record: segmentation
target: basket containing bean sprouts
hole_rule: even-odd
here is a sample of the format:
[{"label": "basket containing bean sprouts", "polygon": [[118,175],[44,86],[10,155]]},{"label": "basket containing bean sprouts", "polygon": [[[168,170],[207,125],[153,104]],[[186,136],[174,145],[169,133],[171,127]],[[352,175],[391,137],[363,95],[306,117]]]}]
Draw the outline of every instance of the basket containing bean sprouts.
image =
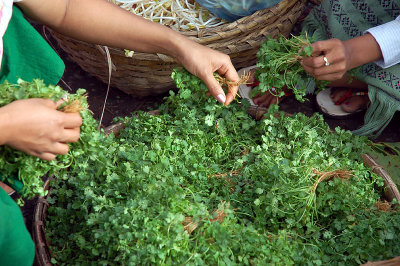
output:
[{"label": "basket containing bean sprouts", "polygon": [[[235,67],[240,68],[254,64],[256,60],[256,54],[259,49],[261,42],[265,40],[266,35],[274,37],[279,35],[288,36],[297,20],[306,7],[306,0],[283,0],[279,3],[269,8],[261,10],[233,22],[229,22],[215,16],[193,0],[109,0],[113,3],[131,12],[153,21],[169,27],[199,43],[229,55]],[[52,35],[61,47],[75,63],[81,66],[85,71],[108,84],[111,71],[110,85],[134,96],[160,95],[175,87],[170,75],[175,67],[179,66],[170,58],[161,54],[142,53],[109,47],[106,49],[102,46],[90,44],[70,38],[55,32],[51,31]]]}]

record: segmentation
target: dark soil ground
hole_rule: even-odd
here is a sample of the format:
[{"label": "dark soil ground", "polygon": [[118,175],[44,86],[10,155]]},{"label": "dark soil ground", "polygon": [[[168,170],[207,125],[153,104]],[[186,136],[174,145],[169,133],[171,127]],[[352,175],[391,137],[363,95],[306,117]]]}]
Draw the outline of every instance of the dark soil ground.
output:
[{"label": "dark soil ground", "polygon": [[[73,92],[82,87],[88,91],[88,99],[93,116],[98,120],[100,119],[106,95],[107,85],[93,77],[89,74],[82,70],[79,66],[72,62],[64,52],[58,48],[55,41],[50,38],[48,39],[64,61],[66,66],[65,72],[59,85],[65,89]],[[112,124],[115,117],[121,117],[128,116],[133,112],[137,110],[150,110],[157,109],[166,95],[146,97],[139,98],[128,95],[116,88],[111,86],[105,108],[102,124],[104,128]],[[303,103],[296,101],[292,96],[284,100],[281,104],[281,109],[289,113],[302,112],[310,116],[317,111],[312,97],[307,101]],[[383,133],[376,141],[396,142],[400,140],[400,132],[399,128],[400,122],[400,116],[398,112]],[[338,126],[345,129],[353,130],[359,127],[363,124],[363,115],[349,119],[338,120],[326,118],[326,122],[333,128]],[[33,214],[33,210],[37,199],[26,201],[26,205],[22,209],[26,224],[29,230],[32,228]],[[40,33],[42,30],[41,25],[34,25]]]}]

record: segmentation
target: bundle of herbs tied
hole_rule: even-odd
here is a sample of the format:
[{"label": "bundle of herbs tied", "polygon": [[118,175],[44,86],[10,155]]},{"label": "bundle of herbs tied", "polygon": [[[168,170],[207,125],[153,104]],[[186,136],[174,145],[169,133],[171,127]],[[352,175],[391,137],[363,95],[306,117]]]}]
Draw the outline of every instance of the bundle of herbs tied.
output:
[{"label": "bundle of herbs tied", "polygon": [[[50,175],[55,173],[59,170],[64,169],[73,163],[73,159],[71,155],[57,157],[57,161],[45,162],[38,158],[26,154],[22,152],[6,146],[0,146],[0,181],[4,182],[15,188],[22,197],[29,199],[39,195],[45,195],[46,191],[43,190],[43,178],[47,173]],[[40,80],[36,80],[29,82],[19,80],[17,84],[8,83],[7,81],[0,85],[0,107],[4,106],[14,101],[31,98],[49,98],[56,102],[62,98],[67,100],[59,106],[59,110],[66,112],[73,112],[80,111],[85,121],[92,121],[86,117],[91,117],[85,96],[85,90],[79,90],[74,94],[69,94],[58,86],[47,86]],[[23,203],[23,199],[19,197],[18,201],[21,206]],[[86,124],[84,132],[91,131]]]},{"label": "bundle of herbs tied", "polygon": [[80,142],[70,145],[70,153],[66,156],[58,156],[56,162],[48,162],[32,159],[29,169],[34,172],[41,169],[55,173],[48,201],[50,205],[46,228],[54,263],[83,265],[186,264],[192,265],[241,264],[249,265],[270,263],[279,265],[332,264],[356,265],[367,261],[391,258],[399,254],[399,213],[391,206],[384,212],[378,210],[375,204],[381,200],[383,181],[359,160],[368,140],[339,129],[332,133],[319,114],[310,118],[300,114],[289,117],[272,109],[262,121],[255,121],[246,113],[246,104],[223,106],[206,96],[206,86],[197,78],[182,70],[176,70],[172,76],[180,90],[171,94],[160,108],[160,114],[156,116],[143,112],[137,112],[131,117],[120,119],[125,125],[119,136],[105,136],[96,130],[96,122],[87,111],[82,111],[84,118]]},{"label": "bundle of herbs tied", "polygon": [[[283,88],[285,88],[294,94],[297,100],[304,102],[306,94],[312,92],[316,89],[316,92],[325,89],[329,82],[325,81],[317,80],[308,74],[301,65],[300,61],[305,57],[313,56],[313,49],[311,45],[312,40],[305,34],[288,38],[281,36],[277,38],[268,37],[262,44],[257,54],[257,68],[255,74],[255,78],[259,81],[259,85],[252,90],[250,96],[260,95],[267,92],[280,97],[285,94]],[[356,69],[349,74],[352,76],[356,73]],[[315,85],[316,87],[309,88]]]}]

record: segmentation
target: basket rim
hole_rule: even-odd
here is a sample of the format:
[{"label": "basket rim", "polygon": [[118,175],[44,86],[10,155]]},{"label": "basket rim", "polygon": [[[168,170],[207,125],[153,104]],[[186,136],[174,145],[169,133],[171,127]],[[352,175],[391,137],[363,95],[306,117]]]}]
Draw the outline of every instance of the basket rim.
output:
[{"label": "basket rim", "polygon": [[[77,64],[86,72],[107,84],[110,78],[107,66],[111,65],[113,69],[110,84],[124,92],[136,96],[160,95],[166,93],[175,86],[171,76],[173,69],[181,65],[171,57],[162,53],[133,52],[132,56],[126,56],[126,49],[85,42],[72,38],[45,27],[42,29],[48,32],[71,60]],[[300,17],[306,9],[307,0],[283,0],[274,6],[256,12],[239,20],[222,25],[198,30],[196,29],[177,31],[182,35],[200,44],[229,56],[234,67],[238,69],[254,64],[257,59],[256,54],[263,41],[269,36],[276,38],[279,34],[287,38]]]},{"label": "basket rim", "polygon": [[[293,7],[299,4],[305,5],[308,0],[284,0],[269,8],[259,10],[249,16],[243,17],[235,21],[213,27],[205,28],[199,30],[193,29],[180,31],[176,29],[168,27],[193,40],[203,45],[207,45],[214,42],[219,39],[225,39],[231,37],[240,35],[240,33],[249,32],[267,23],[272,25],[275,22],[280,19],[280,15],[285,14],[289,11],[296,12]],[[132,58],[140,58],[140,56],[147,55],[147,60],[151,60],[153,55],[156,61],[160,60],[167,62],[174,62],[169,56],[157,54],[138,52],[134,52]],[[92,46],[102,46],[100,45],[86,42],[69,37],[55,31],[50,28],[48,28],[51,34],[58,39],[62,36],[63,39],[68,39],[80,44]],[[107,46],[108,50],[113,54],[125,57],[125,49]],[[268,17],[264,16],[269,13],[271,13]]]},{"label": "basket rim", "polygon": [[[33,220],[32,225],[32,235],[35,245],[35,255],[34,264],[41,266],[48,266],[52,265],[51,260],[52,257],[49,244],[45,234],[45,221],[47,217],[47,211],[49,204],[47,201],[47,196],[40,196],[37,200],[34,210]],[[47,179],[43,187],[45,191],[49,191],[50,181],[53,177]]]}]

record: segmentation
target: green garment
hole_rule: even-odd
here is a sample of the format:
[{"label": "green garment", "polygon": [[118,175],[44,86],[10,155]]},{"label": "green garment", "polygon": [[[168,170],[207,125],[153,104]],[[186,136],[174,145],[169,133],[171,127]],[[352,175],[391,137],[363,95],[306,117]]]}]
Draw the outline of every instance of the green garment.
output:
[{"label": "green garment", "polygon": [[51,84],[56,86],[64,72],[65,66],[63,62],[56,53],[35,29],[31,25],[24,17],[19,7],[13,6],[13,12],[12,17],[5,34],[3,38],[3,57],[0,72],[0,82],[7,80],[11,83],[15,83],[20,78],[26,81],[31,81],[34,79],[42,79],[47,85]]},{"label": "green garment", "polygon": [[2,189],[0,187],[0,261],[0,266],[19,266],[32,265],[34,260],[34,244],[28,231],[25,226],[22,214],[20,209],[10,196]]},{"label": "green garment", "polygon": [[[20,9],[14,6],[13,9],[13,14],[6,32],[3,38],[3,57],[0,72],[0,82],[7,80],[11,83],[17,82],[18,78],[28,81],[35,79],[42,79],[47,84],[57,84],[63,74],[65,67],[63,62],[54,51],[34,28],[30,24],[24,17]],[[0,188],[0,265],[3,266],[13,265],[17,266],[32,265],[34,260],[34,244],[28,231],[25,226],[21,211],[17,205],[5,191]],[[12,185],[16,185],[12,181]]]},{"label": "green garment", "polygon": [[[6,80],[11,83],[16,83],[19,78],[29,82],[35,79],[43,79],[46,85],[57,84],[63,74],[65,67],[63,62],[56,53],[24,17],[19,7],[13,6],[13,10],[12,17],[3,38],[3,56],[2,63],[0,67],[0,83]],[[17,191],[20,191],[23,187],[23,183],[9,176],[6,180],[2,177],[0,168],[0,180],[6,183]]]},{"label": "green garment", "polygon": [[[364,31],[376,26],[386,23],[395,19],[400,15],[400,1],[396,0],[378,1],[380,0],[325,0],[310,13],[303,25],[303,31],[305,31],[317,40],[324,40],[334,38],[342,40],[346,40],[363,35]],[[397,109],[400,110],[400,64],[384,69],[378,66],[374,63],[370,63],[361,67],[359,72],[356,74],[356,78],[368,84],[368,93],[371,103],[364,118],[365,122],[361,128],[352,133],[360,135],[378,136],[389,123]]]}]

